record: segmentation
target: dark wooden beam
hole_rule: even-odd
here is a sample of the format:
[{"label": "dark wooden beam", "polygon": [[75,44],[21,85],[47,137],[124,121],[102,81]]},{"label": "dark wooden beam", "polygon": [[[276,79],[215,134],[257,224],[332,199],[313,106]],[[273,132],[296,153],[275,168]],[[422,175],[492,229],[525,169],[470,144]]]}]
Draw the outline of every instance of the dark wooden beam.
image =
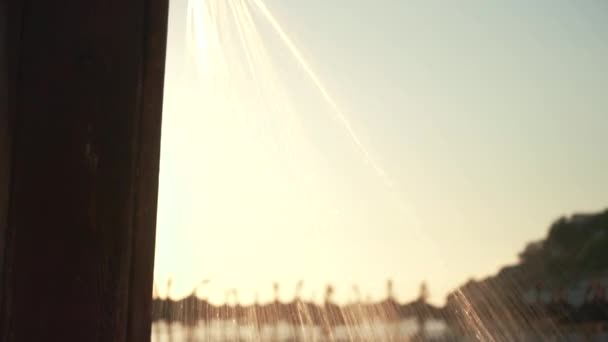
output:
[{"label": "dark wooden beam", "polygon": [[168,0],[99,0],[31,1],[1,0],[0,15],[1,63],[0,170],[0,341],[149,341],[163,84]]},{"label": "dark wooden beam", "polygon": [[8,326],[10,321],[12,304],[11,289],[11,276],[13,272],[12,253],[14,229],[8,229],[9,198],[10,198],[14,129],[16,109],[16,87],[19,61],[21,26],[21,7],[20,2],[0,0],[0,341],[7,341],[9,336]]}]

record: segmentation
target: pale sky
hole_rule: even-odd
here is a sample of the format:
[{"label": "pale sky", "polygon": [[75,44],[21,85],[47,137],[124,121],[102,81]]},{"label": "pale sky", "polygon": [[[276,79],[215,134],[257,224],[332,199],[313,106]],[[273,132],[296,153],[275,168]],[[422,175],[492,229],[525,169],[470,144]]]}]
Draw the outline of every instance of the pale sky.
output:
[{"label": "pale sky", "polygon": [[[261,15],[254,14],[270,59],[255,77],[237,71],[230,82],[207,80],[186,48],[187,0],[172,0],[170,10],[155,270],[155,279],[162,295],[169,275],[174,279],[173,296],[186,295],[202,279],[212,280],[199,294],[222,303],[225,289],[238,288],[241,302],[250,303],[258,291],[260,300],[272,299],[272,282],[279,281],[283,301],[292,298],[297,280],[305,280],[302,297],[321,299],[325,284],[334,284],[338,301],[353,299],[353,283],[376,300],[385,296],[385,281],[392,277],[398,300],[414,299],[421,281],[427,280],[433,302],[442,303],[446,293],[473,277],[484,277],[513,261],[528,241],[544,237],[551,222],[562,215],[608,208],[608,2],[602,0],[473,1],[347,0],[265,0],[268,7],[303,54],[347,118],[365,153]],[[374,165],[381,167],[393,184],[374,171]],[[216,94],[224,89],[237,89],[231,94]],[[279,81],[270,82],[269,69]]]}]

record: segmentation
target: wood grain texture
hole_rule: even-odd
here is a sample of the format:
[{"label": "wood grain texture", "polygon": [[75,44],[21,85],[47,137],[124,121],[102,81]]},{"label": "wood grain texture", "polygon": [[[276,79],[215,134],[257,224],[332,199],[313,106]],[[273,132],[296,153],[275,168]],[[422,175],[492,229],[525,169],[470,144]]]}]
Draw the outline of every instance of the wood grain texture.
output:
[{"label": "wood grain texture", "polygon": [[2,89],[15,89],[6,101],[13,110],[3,110],[2,120],[14,119],[1,134],[0,162],[11,162],[12,173],[0,173],[0,220],[5,214],[2,231],[6,243],[0,247],[6,265],[2,269],[2,328],[1,341],[147,341],[150,337],[150,320],[162,100],[168,0],[67,0],[59,2],[2,0],[5,7],[22,9],[21,21],[2,35],[16,37],[9,48],[18,52],[10,62],[3,60],[3,68],[15,69],[15,76],[4,80]]},{"label": "wood grain texture", "polygon": [[17,82],[20,48],[22,9],[21,2],[5,0],[0,0],[0,341],[8,341],[8,326],[10,321],[12,300],[11,293],[11,285],[13,246],[14,230],[8,230],[8,218],[11,183],[14,129],[16,109],[16,91],[15,86]]}]

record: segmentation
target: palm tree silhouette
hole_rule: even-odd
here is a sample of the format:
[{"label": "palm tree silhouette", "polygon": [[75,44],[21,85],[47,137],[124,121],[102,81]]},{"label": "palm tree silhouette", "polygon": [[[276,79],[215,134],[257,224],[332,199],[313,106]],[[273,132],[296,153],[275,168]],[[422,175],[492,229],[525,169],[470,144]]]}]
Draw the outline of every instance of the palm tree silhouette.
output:
[{"label": "palm tree silhouette", "polygon": [[341,308],[333,302],[333,297],[335,290],[333,286],[330,283],[326,288],[325,295],[323,313],[323,331],[327,337],[333,340],[333,333],[336,326],[344,325],[345,323],[344,315]]},{"label": "palm tree silhouette", "polygon": [[304,334],[303,327],[311,322],[311,319],[307,304],[301,300],[301,293],[304,283],[303,279],[297,282],[293,300],[286,305],[285,312],[287,316],[286,318],[289,324],[292,329],[293,338],[297,339],[296,332],[299,327],[302,336]]}]

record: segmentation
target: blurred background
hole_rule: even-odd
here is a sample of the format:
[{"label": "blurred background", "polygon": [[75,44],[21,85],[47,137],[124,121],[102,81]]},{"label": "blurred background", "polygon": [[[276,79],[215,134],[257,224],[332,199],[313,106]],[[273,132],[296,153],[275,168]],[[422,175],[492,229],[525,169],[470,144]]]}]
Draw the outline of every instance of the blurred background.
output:
[{"label": "blurred background", "polygon": [[170,5],[156,251],[153,341],[219,340],[471,340],[494,341],[608,339],[606,292],[608,282],[608,163],[606,132],[608,119],[608,3],[599,0],[569,1],[425,1],[171,0]]}]

